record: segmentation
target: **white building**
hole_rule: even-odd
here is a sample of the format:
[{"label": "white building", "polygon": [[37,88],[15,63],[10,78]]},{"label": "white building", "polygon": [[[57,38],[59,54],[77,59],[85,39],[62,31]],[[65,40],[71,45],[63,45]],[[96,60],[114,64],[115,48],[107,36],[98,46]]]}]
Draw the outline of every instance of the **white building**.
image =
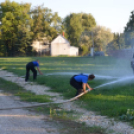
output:
[{"label": "white building", "polygon": [[61,35],[58,36],[58,37],[54,39],[51,43],[51,50],[50,50],[51,52],[51,56],[53,56],[66,55],[71,56],[78,56],[79,51],[78,47],[70,46],[70,44],[68,40],[66,39]]},{"label": "white building", "polygon": [[43,39],[40,41],[37,40],[33,41],[32,45],[31,45],[34,51],[41,55],[47,55],[45,54],[49,55],[50,53],[50,47],[49,43],[45,37],[44,39]]},{"label": "white building", "polygon": [[78,56],[79,52],[79,48],[74,46],[70,46],[70,56]]},{"label": "white building", "polygon": [[37,51],[35,52],[40,52],[49,51],[49,45],[44,45],[43,42],[37,41],[33,41],[33,45],[32,43],[33,50]]}]

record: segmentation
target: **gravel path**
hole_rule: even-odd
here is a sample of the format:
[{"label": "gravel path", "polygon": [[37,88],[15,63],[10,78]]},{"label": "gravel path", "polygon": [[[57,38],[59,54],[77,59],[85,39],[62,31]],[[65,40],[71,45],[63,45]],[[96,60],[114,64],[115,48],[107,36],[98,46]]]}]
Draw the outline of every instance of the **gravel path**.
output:
[{"label": "gravel path", "polygon": [[[115,121],[113,118],[109,118],[105,116],[98,115],[95,113],[91,111],[88,111],[79,107],[72,102],[68,103],[63,104],[65,105],[61,105],[61,107],[67,110],[74,110],[74,109],[82,115],[77,121],[82,122],[84,122],[90,126],[100,126],[107,129],[107,133],[110,134],[134,134],[134,130],[128,123],[120,122]],[[43,86],[32,83],[26,83],[24,82],[24,78],[19,78],[18,80],[18,77],[13,77],[16,76],[12,73],[5,71],[1,70],[0,72],[0,76],[6,76],[4,75],[10,76],[14,76],[12,77],[5,77],[3,78],[9,81],[13,81],[12,82],[16,83],[21,86],[27,90],[29,90],[37,94],[46,94],[52,96],[56,96],[60,94],[49,92],[49,89],[51,88]],[[54,101],[63,101],[63,98],[59,96],[54,98]],[[21,112],[22,111],[18,111],[19,115]],[[4,114],[7,112],[6,110]],[[6,105],[7,107],[9,106],[7,105]],[[37,122],[36,126],[38,124]],[[23,114],[23,109],[22,112]],[[6,134],[8,134],[7,132]],[[28,134],[30,134],[29,132]],[[0,124],[1,125],[1,122]],[[1,126],[0,127],[1,129]]]},{"label": "gravel path", "polygon": [[[56,125],[45,121],[44,119],[47,118],[43,115],[37,115],[36,113],[28,111],[29,110],[18,109],[16,110],[4,110],[0,111],[0,134],[59,134],[58,129],[57,131]],[[9,107],[12,106],[14,107],[19,106],[25,106],[30,104],[28,103],[18,101],[18,99],[15,99],[16,97],[2,93],[2,91],[0,91],[0,107],[3,108]]]}]

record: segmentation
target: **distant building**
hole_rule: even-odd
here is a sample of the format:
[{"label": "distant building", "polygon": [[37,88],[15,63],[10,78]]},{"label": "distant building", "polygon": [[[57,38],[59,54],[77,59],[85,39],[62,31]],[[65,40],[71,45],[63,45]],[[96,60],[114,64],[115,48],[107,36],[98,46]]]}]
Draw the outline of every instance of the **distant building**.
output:
[{"label": "distant building", "polygon": [[50,46],[49,42],[44,39],[43,39],[40,41],[37,40],[33,41],[32,45],[31,45],[34,51],[41,55],[50,55]]},{"label": "distant building", "polygon": [[74,46],[70,46],[70,56],[78,56],[79,52],[79,48]]},{"label": "distant building", "polygon": [[51,42],[51,46],[50,51],[51,56],[68,55],[66,56],[78,56],[79,51],[78,47],[70,46],[70,45],[69,41],[62,36],[63,35],[58,35],[57,38],[56,38]]}]

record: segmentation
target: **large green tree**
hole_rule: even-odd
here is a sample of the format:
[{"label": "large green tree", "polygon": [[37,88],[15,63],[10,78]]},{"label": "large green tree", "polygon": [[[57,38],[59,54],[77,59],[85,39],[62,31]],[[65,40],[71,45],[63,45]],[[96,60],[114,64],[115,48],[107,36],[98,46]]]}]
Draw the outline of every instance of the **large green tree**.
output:
[{"label": "large green tree", "polygon": [[108,29],[105,27],[99,26],[97,26],[93,28],[89,31],[84,31],[81,35],[79,43],[79,45],[82,49],[85,48],[83,49],[87,48],[86,54],[87,53],[89,53],[92,46],[93,48],[94,46],[94,50],[97,51],[102,51],[106,52],[106,48],[109,43],[113,40],[113,34],[110,29]]},{"label": "large green tree", "polygon": [[125,47],[125,37],[124,33],[119,33],[121,34],[117,33],[114,33],[114,37],[112,41],[107,45],[107,52],[113,50],[118,50],[126,48]]},{"label": "large green tree", "polygon": [[113,39],[113,34],[110,29],[107,28],[103,26],[97,26],[97,27],[93,29],[93,32],[94,44],[96,51],[102,51],[106,52],[106,48],[109,42],[111,42]]},{"label": "large green tree", "polygon": [[65,32],[67,33],[67,37],[71,43],[71,45],[79,46],[78,45],[78,43],[81,35],[83,31],[87,31],[92,29],[92,28],[96,26],[96,23],[94,18],[91,14],[81,13],[71,13],[70,15],[66,16],[63,22],[65,23],[63,23],[65,27]]},{"label": "large green tree", "polygon": [[[6,1],[0,4],[0,13],[1,11],[0,20],[1,24],[0,28],[1,32],[1,39],[3,43],[4,41],[5,51],[5,56],[14,56],[16,50],[17,52],[18,50],[19,49],[16,49],[22,47],[18,40],[19,38],[19,34],[21,33],[22,36],[20,38],[21,39],[23,35],[22,34],[24,31],[22,30],[26,29],[27,29],[28,26],[30,21],[29,22],[30,17],[28,13],[30,10],[30,6],[32,5],[25,3],[27,4],[19,4],[15,2],[11,2],[7,0]],[[20,45],[17,47],[16,44],[16,43],[19,43],[18,45]],[[23,26],[25,28],[23,29],[22,28]]]},{"label": "large green tree", "polygon": [[90,31],[92,28],[96,26],[96,23],[94,18],[91,14],[81,13],[82,21],[83,32],[84,31]]},{"label": "large green tree", "polygon": [[46,8],[41,5],[42,6],[35,7],[35,8],[31,10],[31,14],[33,22],[33,25],[31,29],[33,33],[33,39],[36,40],[40,40],[45,37],[50,41],[57,36],[57,34],[61,32],[62,20],[58,15],[58,13],[52,13],[51,9]]},{"label": "large green tree", "polygon": [[85,32],[87,31],[83,32],[81,36],[78,44],[79,44],[80,49],[80,53],[83,55],[85,55],[89,53],[90,49],[93,45],[93,43],[92,32]]},{"label": "large green tree", "polygon": [[61,33],[64,28],[62,24],[62,20],[58,15],[58,13],[52,13],[51,9],[45,8],[41,5],[31,9],[31,4],[25,3],[21,3],[21,4],[14,2],[10,2],[9,0],[5,0],[7,1],[0,3],[0,51],[1,51],[0,56],[4,52],[5,57],[6,56],[14,56],[14,54],[20,53],[24,55],[28,55],[31,51],[32,49],[31,45],[34,40],[39,40],[45,39],[45,41],[49,42],[59,34]]}]

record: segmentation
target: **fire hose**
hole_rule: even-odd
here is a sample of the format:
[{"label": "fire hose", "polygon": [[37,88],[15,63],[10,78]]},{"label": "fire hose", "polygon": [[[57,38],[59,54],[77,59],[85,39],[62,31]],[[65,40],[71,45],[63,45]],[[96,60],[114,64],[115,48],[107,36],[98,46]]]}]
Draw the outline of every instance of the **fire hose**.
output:
[{"label": "fire hose", "polygon": [[71,102],[77,99],[90,91],[92,90],[87,89],[89,90],[87,90],[84,92],[83,92],[80,94],[68,100],[57,102],[52,102],[44,103],[36,104],[28,106],[16,107],[4,108],[0,108],[0,110],[9,110],[16,109],[29,108],[38,107],[46,105],[50,104],[48,105],[53,104],[61,104]]}]

